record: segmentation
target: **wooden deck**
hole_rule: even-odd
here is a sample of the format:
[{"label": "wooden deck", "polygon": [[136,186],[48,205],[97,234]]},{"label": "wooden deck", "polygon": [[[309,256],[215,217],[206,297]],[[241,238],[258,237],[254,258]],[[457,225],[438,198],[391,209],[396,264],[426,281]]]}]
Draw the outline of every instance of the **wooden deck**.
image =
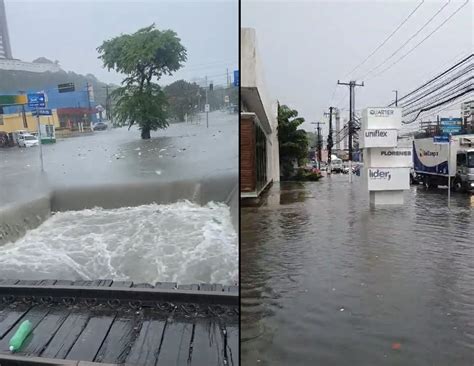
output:
[{"label": "wooden deck", "polygon": [[[0,366],[45,365],[90,365],[94,363],[119,365],[194,365],[198,366],[217,365],[239,365],[239,331],[238,288],[219,285],[196,285],[178,286],[172,283],[158,283],[154,286],[129,282],[114,282],[110,280],[86,281],[30,281],[0,280]],[[8,351],[9,341],[23,320],[30,320],[34,329],[18,353],[13,354]]]}]

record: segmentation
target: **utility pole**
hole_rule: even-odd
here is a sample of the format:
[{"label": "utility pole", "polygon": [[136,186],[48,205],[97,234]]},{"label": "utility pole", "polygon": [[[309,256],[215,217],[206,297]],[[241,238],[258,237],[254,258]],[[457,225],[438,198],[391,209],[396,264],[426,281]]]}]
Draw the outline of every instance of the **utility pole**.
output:
[{"label": "utility pole", "polygon": [[[21,106],[22,110],[22,114],[23,126],[24,128],[28,128],[27,120],[26,115],[25,105],[23,103]],[[25,91],[19,91],[20,94],[23,95],[25,94]]]},{"label": "utility pole", "polygon": [[395,105],[397,108],[398,104],[398,90],[392,90],[392,92],[395,92]]},{"label": "utility pole", "polygon": [[205,77],[205,93],[206,103],[205,107],[206,113],[206,124],[207,128],[209,127],[208,114],[209,113],[208,108],[209,108],[208,101],[208,85],[207,74]]},{"label": "utility pole", "polygon": [[226,74],[227,88],[229,88],[230,84],[229,73],[228,68],[226,68]]},{"label": "utility pole", "polygon": [[329,131],[327,141],[327,148],[328,156],[327,160],[328,168],[328,172],[330,175],[331,171],[331,158],[333,143],[333,139],[332,135],[333,135],[332,121],[333,111],[334,107],[329,107]]},{"label": "utility pole", "polygon": [[318,161],[318,165],[319,169],[321,168],[322,152],[322,138],[321,129],[320,125],[325,124],[324,122],[311,122],[311,124],[313,124],[317,125],[316,130],[317,128],[317,147]]},{"label": "utility pole", "polygon": [[110,120],[109,102],[109,89],[108,85],[105,86],[106,92],[106,116],[107,120]]},{"label": "utility pole", "polygon": [[349,86],[350,95],[349,108],[348,134],[349,162],[349,179],[352,183],[352,171],[353,149],[354,116],[355,106],[355,86],[364,86],[364,82],[357,84],[357,82],[352,80],[348,83],[341,83],[338,79],[338,85],[344,85]]}]

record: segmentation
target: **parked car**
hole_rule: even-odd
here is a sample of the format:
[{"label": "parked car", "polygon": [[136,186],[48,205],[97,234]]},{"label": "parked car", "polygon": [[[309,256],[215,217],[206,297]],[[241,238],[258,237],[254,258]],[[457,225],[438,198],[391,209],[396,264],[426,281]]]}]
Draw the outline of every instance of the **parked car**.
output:
[{"label": "parked car", "polygon": [[39,145],[39,141],[37,137],[30,134],[22,134],[18,136],[18,146],[21,147],[28,147],[37,146]]},{"label": "parked car", "polygon": [[102,131],[107,130],[107,124],[103,122],[98,122],[92,125],[94,126],[92,127],[93,131]]}]

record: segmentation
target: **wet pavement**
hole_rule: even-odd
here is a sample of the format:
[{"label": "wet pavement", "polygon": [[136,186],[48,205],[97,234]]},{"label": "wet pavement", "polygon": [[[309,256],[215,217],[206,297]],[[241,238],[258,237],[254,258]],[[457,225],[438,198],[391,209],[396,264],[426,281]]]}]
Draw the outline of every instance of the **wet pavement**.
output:
[{"label": "wet pavement", "polygon": [[446,190],[425,191],[423,187],[413,187],[406,194],[404,207],[371,209],[359,177],[350,185],[346,176],[335,176],[310,183],[284,183],[272,187],[267,200],[261,207],[241,208],[241,297],[242,361],[244,365],[298,366],[303,365],[474,365],[474,196],[453,194],[451,210],[447,209]]},{"label": "wet pavement", "polygon": [[152,132],[151,140],[141,140],[139,131],[134,127],[129,131],[127,127],[95,132],[83,136],[57,140],[57,144],[43,145],[45,174],[40,173],[39,147],[25,149],[15,148],[0,149],[0,205],[30,198],[47,190],[48,185],[60,187],[94,185],[142,181],[154,181],[159,182],[207,178],[227,174],[238,174],[238,114],[230,114],[222,112],[209,113],[209,128],[206,127],[205,115],[202,115],[199,123],[187,123],[171,124],[168,129]]}]

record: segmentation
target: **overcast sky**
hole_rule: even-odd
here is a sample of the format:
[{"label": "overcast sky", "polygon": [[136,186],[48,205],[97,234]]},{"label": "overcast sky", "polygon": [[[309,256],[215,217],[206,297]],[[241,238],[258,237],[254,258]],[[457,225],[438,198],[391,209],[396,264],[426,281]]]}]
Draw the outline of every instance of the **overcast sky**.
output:
[{"label": "overcast sky", "polygon": [[[346,82],[350,80],[350,71],[361,62],[414,10],[421,0],[409,1],[267,1],[242,0],[242,26],[255,28],[267,86],[272,98],[279,99],[281,104],[288,104],[299,111],[308,122],[320,120],[330,105],[348,109],[348,86],[336,87],[337,81]],[[392,90],[398,89],[401,96],[418,86],[424,81],[442,71],[473,50],[473,7],[472,0],[449,21],[402,61],[379,76],[361,78],[368,71],[383,61],[404,43],[448,1],[425,0],[423,4],[392,38],[351,76],[365,82],[365,87],[356,88],[356,109],[372,106],[387,105],[394,97]],[[380,70],[381,71],[411,49],[463,4],[466,0],[452,0],[441,13],[416,37]],[[303,128],[313,131],[315,127],[306,123]]]},{"label": "overcast sky", "polygon": [[130,0],[126,1],[114,0],[69,0],[65,1],[23,0],[5,0],[5,4],[13,57],[29,62],[40,56],[59,61],[63,69],[83,74],[92,73],[102,81],[117,83],[121,81],[120,75],[104,70],[95,49],[105,40],[123,33],[132,33],[154,22],[159,29],[171,29],[177,32],[188,52],[188,59],[186,67],[176,73],[172,79],[163,79],[161,83],[168,83],[172,80],[183,78],[189,80],[195,77],[203,77],[207,74],[216,84],[226,84],[226,68],[231,72],[238,67],[238,0],[190,1]]}]

